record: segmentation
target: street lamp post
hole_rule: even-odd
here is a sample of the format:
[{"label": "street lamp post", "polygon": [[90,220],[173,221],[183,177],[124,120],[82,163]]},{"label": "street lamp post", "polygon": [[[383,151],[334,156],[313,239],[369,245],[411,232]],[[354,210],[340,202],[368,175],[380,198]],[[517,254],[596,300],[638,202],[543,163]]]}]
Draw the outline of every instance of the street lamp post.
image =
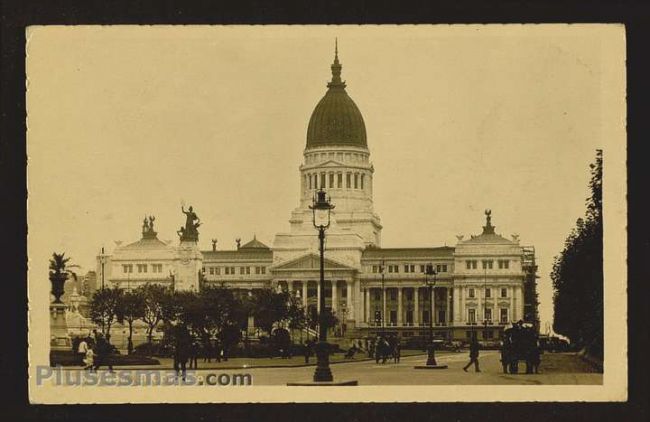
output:
[{"label": "street lamp post", "polygon": [[319,302],[320,308],[319,323],[319,335],[318,342],[315,346],[317,361],[316,368],[313,377],[313,382],[309,382],[287,383],[287,385],[294,386],[313,386],[324,385],[351,386],[358,385],[358,381],[355,380],[334,382],[332,373],[329,364],[329,356],[330,348],[327,342],[327,324],[325,304],[324,277],[324,249],[325,231],[330,225],[330,215],[331,211],[334,207],[322,187],[316,193],[313,200],[313,205],[309,206],[313,213],[313,225],[318,231],[319,236],[320,258],[320,285],[321,293]]},{"label": "street lamp post", "polygon": [[316,346],[317,363],[315,372],[313,378],[314,382],[329,382],[333,381],[333,376],[329,364],[329,346],[327,343],[327,331],[325,291],[324,268],[324,249],[325,231],[330,227],[330,217],[331,211],[334,207],[326,196],[326,192],[321,188],[314,197],[313,204],[310,208],[313,213],[313,225],[318,231],[320,258],[320,281],[319,279],[321,293],[320,297],[319,334],[319,340]]},{"label": "street lamp post", "polygon": [[425,271],[425,276],[424,283],[428,290],[430,310],[429,311],[429,336],[427,348],[427,360],[425,366],[415,366],[415,369],[446,369],[448,365],[438,365],[435,358],[435,346],[433,334],[433,313],[434,289],[436,282],[436,277],[437,273],[434,269],[432,264],[427,264]]}]

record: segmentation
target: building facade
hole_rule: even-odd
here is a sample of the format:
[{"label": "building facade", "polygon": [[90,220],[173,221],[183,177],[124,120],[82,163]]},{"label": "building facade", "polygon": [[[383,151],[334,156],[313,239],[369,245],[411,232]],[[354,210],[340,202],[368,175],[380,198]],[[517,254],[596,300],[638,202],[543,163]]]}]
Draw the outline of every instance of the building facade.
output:
[{"label": "building facade", "polygon": [[[479,339],[496,339],[507,325],[515,321],[536,319],[536,305],[534,248],[520,245],[517,236],[507,239],[496,233],[487,209],[482,233],[466,238],[459,236],[455,247],[384,248],[381,243],[381,221],[373,206],[373,181],[374,169],[367,140],[365,124],[360,110],[346,92],[346,84],[341,78],[342,67],[336,52],[326,93],[314,109],[309,123],[303,161],[299,168],[300,187],[298,204],[289,216],[289,231],[276,234],[270,247],[255,238],[233,250],[218,250],[214,241],[212,250],[198,251],[198,235],[188,240],[187,233],[180,233],[181,243],[174,245],[158,240],[151,217],[145,218],[141,240],[123,246],[118,245],[112,253],[98,256],[97,278],[110,285],[128,289],[147,283],[157,283],[184,290],[198,290],[201,285],[224,285],[231,288],[247,290],[265,288],[283,289],[300,298],[305,308],[319,310],[321,295],[325,295],[326,306],[338,316],[344,337],[358,338],[386,331],[404,337],[425,336],[431,320],[437,336],[453,339],[465,339],[480,331]],[[322,188],[327,191],[335,207],[327,234],[325,258],[325,287],[319,288],[318,237],[312,223],[311,205],[315,191]],[[424,280],[427,264],[435,269],[435,285],[430,296]]]}]

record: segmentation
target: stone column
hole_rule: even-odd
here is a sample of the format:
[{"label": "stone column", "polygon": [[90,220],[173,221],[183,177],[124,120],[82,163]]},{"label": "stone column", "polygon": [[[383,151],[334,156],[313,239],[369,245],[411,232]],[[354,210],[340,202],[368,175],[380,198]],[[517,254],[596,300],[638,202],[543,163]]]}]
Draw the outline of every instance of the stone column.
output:
[{"label": "stone column", "polygon": [[353,302],[352,290],[354,287],[354,282],[352,281],[346,281],[346,306],[348,313],[348,319],[356,319],[354,316],[354,310],[355,308]]},{"label": "stone column", "polygon": [[461,316],[460,301],[460,288],[456,287],[454,287],[453,299],[454,303],[453,310],[453,319],[454,323],[458,323],[462,320]]},{"label": "stone column", "polygon": [[431,314],[430,316],[432,319],[433,326],[435,327],[436,323],[436,319],[435,314],[436,316],[435,301],[435,296],[436,298],[435,291],[435,287],[431,289],[431,297],[429,298],[430,302],[430,310]]},{"label": "stone column", "polygon": [[397,319],[397,325],[400,326],[402,325],[402,315],[403,311],[402,306],[402,287],[398,287],[398,293],[397,298],[398,302]]},{"label": "stone column", "polygon": [[302,282],[302,303],[304,308],[306,309],[307,305],[308,293],[308,281],[304,280]]},{"label": "stone column", "polygon": [[446,295],[447,293],[446,300],[446,305],[447,305],[446,309],[446,313],[445,318],[446,316],[446,322],[447,326],[451,325],[452,318],[451,311],[452,307],[451,288],[446,288]]},{"label": "stone column", "polygon": [[331,306],[332,312],[336,312],[338,309],[338,290],[337,288],[338,280],[332,280],[331,283]]},{"label": "stone column", "polygon": [[513,290],[512,299],[512,320],[513,322],[517,322],[519,320],[518,309],[519,304],[518,303],[517,287],[513,287],[512,292]]},{"label": "stone column", "polygon": [[419,290],[418,286],[413,288],[414,292],[414,306],[413,323],[415,327],[419,326],[419,320],[420,322],[419,313]]},{"label": "stone column", "polygon": [[370,292],[371,288],[367,287],[364,292],[365,302],[365,321],[368,325],[370,322]]},{"label": "stone column", "polygon": [[386,292],[387,288],[383,288],[382,291],[382,316],[383,326],[386,327],[387,325],[387,318],[386,313],[387,309]]}]

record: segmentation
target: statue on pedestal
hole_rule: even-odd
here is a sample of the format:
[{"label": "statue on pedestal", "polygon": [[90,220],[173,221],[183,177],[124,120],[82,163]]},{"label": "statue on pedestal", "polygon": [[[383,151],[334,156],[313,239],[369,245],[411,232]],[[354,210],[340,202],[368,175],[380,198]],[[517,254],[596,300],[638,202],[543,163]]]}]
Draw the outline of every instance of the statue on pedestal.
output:
[{"label": "statue on pedestal", "polygon": [[177,232],[180,237],[180,241],[198,241],[198,232],[197,228],[201,225],[200,221],[198,217],[194,211],[192,206],[189,207],[187,212],[182,205],[181,210],[186,216],[186,222],[184,227],[183,227]]}]

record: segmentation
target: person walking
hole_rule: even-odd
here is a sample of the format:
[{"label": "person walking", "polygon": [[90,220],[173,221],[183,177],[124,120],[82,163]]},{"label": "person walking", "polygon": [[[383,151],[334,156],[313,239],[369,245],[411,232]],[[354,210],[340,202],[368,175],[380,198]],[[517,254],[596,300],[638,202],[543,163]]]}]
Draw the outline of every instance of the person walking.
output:
[{"label": "person walking", "polygon": [[304,352],[305,364],[309,364],[309,360],[312,354],[312,350],[311,343],[309,340],[306,340],[304,346]]},{"label": "person walking", "polygon": [[470,346],[470,352],[469,354],[470,360],[467,364],[463,369],[467,373],[467,368],[474,364],[475,368],[475,372],[480,372],[478,359],[479,355],[479,351],[480,347],[476,337],[473,337]]},{"label": "person walking", "polygon": [[88,344],[85,338],[81,338],[78,345],[76,352],[77,352],[77,358],[80,366],[85,366],[84,361],[85,357],[86,359],[86,354],[88,350]]}]

